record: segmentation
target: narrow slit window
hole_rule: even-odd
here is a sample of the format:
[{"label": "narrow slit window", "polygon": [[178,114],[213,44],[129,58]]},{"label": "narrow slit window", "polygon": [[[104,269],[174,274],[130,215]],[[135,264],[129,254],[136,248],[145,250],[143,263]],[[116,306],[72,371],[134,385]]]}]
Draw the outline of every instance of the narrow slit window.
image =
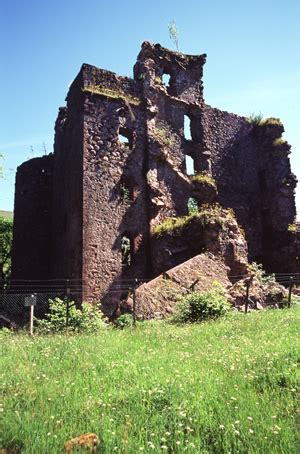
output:
[{"label": "narrow slit window", "polygon": [[133,145],[133,133],[131,129],[123,127],[120,127],[119,129],[118,138],[119,142],[125,147],[132,149]]},{"label": "narrow slit window", "polygon": [[121,241],[122,264],[122,265],[126,267],[131,265],[132,261],[132,244],[131,240],[127,235],[123,235]]},{"label": "narrow slit window", "polygon": [[191,122],[190,118],[186,115],[184,115],[184,138],[187,140],[192,140],[191,131]]},{"label": "narrow slit window", "polygon": [[195,175],[194,160],[191,156],[187,155],[185,157],[186,171],[187,175]]}]

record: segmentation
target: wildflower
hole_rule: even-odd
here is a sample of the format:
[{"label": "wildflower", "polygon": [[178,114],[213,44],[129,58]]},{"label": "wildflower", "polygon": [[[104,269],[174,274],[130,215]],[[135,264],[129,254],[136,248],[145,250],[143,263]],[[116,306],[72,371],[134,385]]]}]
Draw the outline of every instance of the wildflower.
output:
[{"label": "wildflower", "polygon": [[223,429],[221,430],[225,429],[225,425],[224,427],[223,424],[220,424],[219,427],[219,429]]},{"label": "wildflower", "polygon": [[253,419],[253,418],[249,416],[246,418],[250,421],[254,420]]}]

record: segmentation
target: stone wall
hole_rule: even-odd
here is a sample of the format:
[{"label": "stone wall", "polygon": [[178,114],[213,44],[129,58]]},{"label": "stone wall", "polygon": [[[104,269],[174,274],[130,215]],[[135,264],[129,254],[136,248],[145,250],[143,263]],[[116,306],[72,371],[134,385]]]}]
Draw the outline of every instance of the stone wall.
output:
[{"label": "stone wall", "polygon": [[[82,205],[83,191],[82,187],[83,171],[83,96],[81,89],[83,76],[79,73],[68,93],[66,108],[60,109],[55,128],[54,160],[53,197],[53,223],[51,239],[51,278],[77,280],[81,285],[82,273]],[[78,295],[79,300],[82,295]]]},{"label": "stone wall", "polygon": [[83,72],[85,91],[84,108],[83,215],[83,277],[87,284],[84,294],[86,300],[94,300],[103,294],[105,307],[113,307],[126,290],[122,288],[121,282],[125,281],[128,287],[133,283],[134,279],[145,276],[147,272],[148,260],[147,246],[149,225],[147,207],[147,190],[145,172],[145,152],[146,144],[144,111],[142,101],[141,85],[133,80],[119,77],[112,73],[85,66]]},{"label": "stone wall", "polygon": [[51,232],[52,218],[52,189],[53,167],[53,155],[50,155],[32,159],[24,163],[17,168],[14,219],[14,227],[12,257],[12,278],[15,280],[22,280],[27,279],[36,280],[40,280],[49,278],[50,270],[50,247],[49,240]]}]

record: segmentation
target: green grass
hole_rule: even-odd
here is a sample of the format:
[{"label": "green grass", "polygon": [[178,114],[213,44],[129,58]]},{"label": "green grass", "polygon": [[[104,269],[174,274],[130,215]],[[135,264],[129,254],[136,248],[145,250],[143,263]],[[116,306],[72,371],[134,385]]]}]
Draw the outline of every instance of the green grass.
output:
[{"label": "green grass", "polygon": [[3,448],[20,447],[23,454],[34,453],[58,454],[62,452],[65,441],[72,437],[88,432],[95,432],[101,440],[98,452],[105,453],[207,453],[296,453],[296,403],[298,376],[300,307],[289,310],[273,310],[245,314],[233,314],[229,318],[197,325],[176,327],[163,322],[143,322],[135,328],[122,331],[107,330],[98,335],[54,336],[30,338],[25,335],[3,335],[1,377],[4,395],[2,411]]},{"label": "green grass", "polygon": [[13,212],[8,211],[0,210],[0,217],[2,217],[6,219],[13,219]]}]

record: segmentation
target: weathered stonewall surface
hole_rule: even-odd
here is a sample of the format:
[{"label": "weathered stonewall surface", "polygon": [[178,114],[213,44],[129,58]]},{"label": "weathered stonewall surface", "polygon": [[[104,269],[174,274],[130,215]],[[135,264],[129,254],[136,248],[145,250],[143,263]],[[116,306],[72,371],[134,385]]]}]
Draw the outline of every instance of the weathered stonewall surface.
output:
[{"label": "weathered stonewall surface", "polygon": [[[218,202],[225,208],[232,208],[245,234],[250,259],[262,262],[269,271],[293,272],[299,269],[300,234],[288,231],[296,216],[294,194],[296,179],[290,170],[289,145],[282,140],[283,127],[279,121],[272,119],[257,126],[245,118],[210,107],[204,103],[202,78],[206,55],[193,56],[171,51],[144,41],[134,68],[134,78],[121,77],[111,72],[84,64],[69,90],[66,107],[60,108],[55,127],[54,153],[48,156],[32,159],[18,168],[16,184],[12,278],[37,280],[68,279],[78,282],[75,298],[79,301],[102,301],[105,313],[112,313],[119,301],[127,297],[128,291],[136,279],[148,279],[180,263],[178,250],[166,259],[153,232],[167,218],[174,218],[187,215],[189,198],[193,197],[200,205]],[[196,250],[187,249],[180,260],[187,260],[201,251],[197,245]],[[198,181],[191,174],[209,176],[207,180]],[[193,162],[193,169],[187,169],[187,157]],[[209,247],[204,244],[208,251],[214,251],[213,238]],[[206,240],[198,235],[196,243],[203,244]],[[216,250],[229,247],[216,242]],[[190,135],[186,134],[185,123],[189,125]],[[185,234],[195,235],[191,227]],[[164,83],[165,76],[169,76],[169,83]],[[182,241],[176,237],[175,243]]]},{"label": "weathered stonewall surface", "polygon": [[[210,253],[200,254],[173,268],[165,272],[160,276],[141,286],[136,290],[136,314],[138,319],[143,320],[155,318],[156,319],[162,319],[172,314],[181,297],[191,291],[195,291],[199,292],[209,290],[214,282],[218,282],[225,288],[230,287],[230,282],[228,278],[228,268],[220,257],[216,257]],[[129,297],[128,304],[129,308],[132,309],[133,301]]]}]

